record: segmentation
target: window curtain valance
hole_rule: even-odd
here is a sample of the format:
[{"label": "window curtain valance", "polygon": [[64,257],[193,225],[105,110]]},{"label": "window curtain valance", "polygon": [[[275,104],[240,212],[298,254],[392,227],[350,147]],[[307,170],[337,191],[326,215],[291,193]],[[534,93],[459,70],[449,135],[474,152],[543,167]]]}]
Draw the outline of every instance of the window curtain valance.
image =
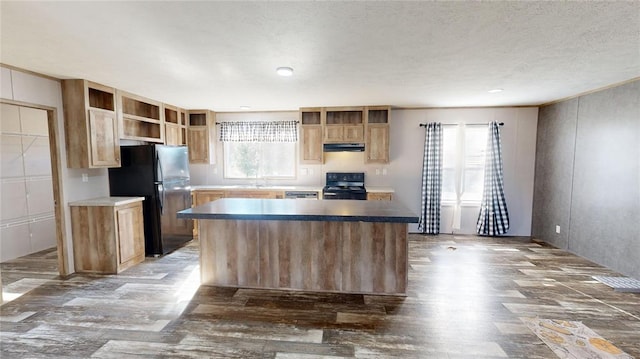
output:
[{"label": "window curtain valance", "polygon": [[297,121],[239,121],[235,122],[220,122],[220,133],[219,140],[223,142],[297,142],[298,138],[297,127]]}]

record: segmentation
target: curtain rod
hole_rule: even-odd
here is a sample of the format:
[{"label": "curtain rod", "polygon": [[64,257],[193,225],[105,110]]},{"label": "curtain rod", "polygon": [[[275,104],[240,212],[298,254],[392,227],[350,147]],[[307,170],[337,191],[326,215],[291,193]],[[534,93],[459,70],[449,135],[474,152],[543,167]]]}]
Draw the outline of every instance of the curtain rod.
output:
[{"label": "curtain rod", "polygon": [[[253,122],[257,123],[262,122],[273,122],[271,121],[226,121],[225,123],[243,122]],[[215,125],[219,125],[221,124],[224,122],[215,122]],[[297,124],[301,122],[299,121],[295,121],[293,122]],[[275,122],[281,122],[279,121],[272,121]]]},{"label": "curtain rod", "polygon": [[[470,123],[465,125],[477,126],[482,125],[487,125],[490,123]],[[442,126],[456,126],[459,124],[442,124]],[[425,127],[429,124],[427,123],[422,123],[418,126],[423,127]],[[501,122],[497,125],[502,126],[505,124],[502,122]]]}]

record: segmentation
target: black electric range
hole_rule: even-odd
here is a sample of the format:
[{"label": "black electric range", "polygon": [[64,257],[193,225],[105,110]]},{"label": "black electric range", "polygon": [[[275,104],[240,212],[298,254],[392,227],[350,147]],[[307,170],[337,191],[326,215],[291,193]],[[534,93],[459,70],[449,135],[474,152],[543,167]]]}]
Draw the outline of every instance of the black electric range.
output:
[{"label": "black electric range", "polygon": [[366,200],[367,198],[366,190],[364,186],[364,173],[360,172],[355,173],[349,172],[326,172],[326,184],[323,190],[323,199],[341,199],[362,200]]}]

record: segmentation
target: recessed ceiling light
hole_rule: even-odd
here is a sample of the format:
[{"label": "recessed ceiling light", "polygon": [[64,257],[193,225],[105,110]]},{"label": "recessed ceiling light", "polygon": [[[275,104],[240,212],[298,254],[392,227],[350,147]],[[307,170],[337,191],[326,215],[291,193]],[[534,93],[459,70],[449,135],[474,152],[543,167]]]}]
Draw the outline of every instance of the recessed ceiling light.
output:
[{"label": "recessed ceiling light", "polygon": [[497,89],[492,89],[487,92],[489,93],[499,93],[503,91],[505,91],[501,88],[495,88]]},{"label": "recessed ceiling light", "polygon": [[275,70],[278,75],[288,77],[293,75],[293,68],[289,67],[279,67]]},{"label": "recessed ceiling light", "polygon": [[248,106],[240,106],[240,109],[243,110],[248,110],[252,107]]}]

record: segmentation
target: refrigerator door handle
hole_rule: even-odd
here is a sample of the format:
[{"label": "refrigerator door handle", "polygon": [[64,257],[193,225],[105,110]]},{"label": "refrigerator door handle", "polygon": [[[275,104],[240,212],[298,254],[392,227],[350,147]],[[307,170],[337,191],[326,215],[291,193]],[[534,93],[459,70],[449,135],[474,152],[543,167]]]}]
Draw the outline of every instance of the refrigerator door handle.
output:
[{"label": "refrigerator door handle", "polygon": [[157,198],[159,203],[160,211],[160,215],[163,215],[164,213],[165,192],[164,184],[162,182],[158,182],[157,184],[158,188],[157,191],[160,192],[158,197]]},{"label": "refrigerator door handle", "polygon": [[156,151],[156,160],[158,171],[159,178],[158,179],[158,183],[160,187],[161,195],[159,199],[160,201],[160,209],[161,215],[164,215],[165,190],[164,183],[164,174],[160,157],[160,156]]},{"label": "refrigerator door handle", "polygon": [[164,175],[162,165],[159,154],[156,153],[156,160],[158,171],[159,178],[158,179],[159,182],[164,182]]}]

